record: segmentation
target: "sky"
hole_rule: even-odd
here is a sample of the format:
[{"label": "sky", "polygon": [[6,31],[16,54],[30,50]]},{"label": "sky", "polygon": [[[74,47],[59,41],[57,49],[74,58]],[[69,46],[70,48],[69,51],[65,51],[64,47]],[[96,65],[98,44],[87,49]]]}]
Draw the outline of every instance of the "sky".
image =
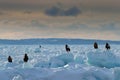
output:
[{"label": "sky", "polygon": [[120,35],[119,37],[120,31],[120,0],[0,0],[0,39],[17,39],[36,38],[74,38],[89,39],[93,39],[112,40],[120,40]]}]

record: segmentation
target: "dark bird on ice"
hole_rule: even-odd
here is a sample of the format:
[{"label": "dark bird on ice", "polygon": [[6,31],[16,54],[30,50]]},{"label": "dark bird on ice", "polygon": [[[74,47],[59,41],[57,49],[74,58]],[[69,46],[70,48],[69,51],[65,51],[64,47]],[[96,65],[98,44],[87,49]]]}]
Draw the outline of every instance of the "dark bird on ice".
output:
[{"label": "dark bird on ice", "polygon": [[65,48],[67,52],[70,52],[70,49],[68,45],[66,43]]},{"label": "dark bird on ice", "polygon": [[95,41],[94,45],[94,49],[98,49],[98,45]]},{"label": "dark bird on ice", "polygon": [[28,58],[29,59],[27,54],[24,55],[24,60],[23,58],[24,62],[28,62]]},{"label": "dark bird on ice", "polygon": [[110,45],[107,43],[106,43],[105,47],[108,51],[110,49]]},{"label": "dark bird on ice", "polygon": [[10,55],[8,58],[8,62],[12,63],[12,57]]}]

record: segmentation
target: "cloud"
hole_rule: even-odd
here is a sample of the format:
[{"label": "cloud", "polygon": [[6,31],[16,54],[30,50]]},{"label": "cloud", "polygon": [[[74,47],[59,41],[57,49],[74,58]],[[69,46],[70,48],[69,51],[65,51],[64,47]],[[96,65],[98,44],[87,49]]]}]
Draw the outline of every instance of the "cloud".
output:
[{"label": "cloud", "polygon": [[46,27],[45,24],[40,23],[38,20],[32,20],[29,25],[30,26],[35,27],[39,27],[43,28]]},{"label": "cloud", "polygon": [[27,11],[27,10],[22,13],[27,14],[31,14],[33,12],[31,11]]},{"label": "cloud", "polygon": [[45,9],[45,14],[49,16],[76,16],[80,14],[81,14],[81,10],[77,7],[76,6],[69,8],[66,10],[60,7],[54,6],[50,8],[46,10]]},{"label": "cloud", "polygon": [[0,15],[5,15],[6,13],[2,11],[0,11]]},{"label": "cloud", "polygon": [[[84,12],[84,14],[81,14],[77,17],[71,17],[71,14],[70,17],[65,16],[65,13],[61,15],[60,16],[60,12],[55,15],[58,17],[51,17],[47,16],[41,12],[36,12],[29,10],[24,10],[21,12],[22,11],[17,12],[11,11],[13,12],[7,11],[0,11],[7,14],[7,15],[2,16],[0,19],[0,24],[1,28],[0,32],[1,36],[0,37],[3,38],[24,38],[43,37],[41,38],[48,37],[54,37],[52,38],[60,37],[65,38],[63,37],[74,38],[87,38],[104,39],[120,39],[119,34],[120,34],[119,30],[120,30],[119,26],[120,24],[119,14],[111,14],[105,13],[107,14],[95,13],[88,13]],[[64,9],[61,7],[57,7],[58,11],[62,11],[65,12],[71,10],[71,8],[65,9]],[[33,12],[29,15],[28,16],[26,12],[24,15],[23,11],[29,11]],[[8,35],[7,32],[11,34],[12,35]],[[16,35],[18,36],[14,36],[14,34]],[[64,17],[61,17],[62,16]],[[3,35],[5,36],[2,36]]]},{"label": "cloud", "polygon": [[1,12],[0,11],[0,15],[3,15],[5,13]]},{"label": "cloud", "polygon": [[100,25],[101,26],[101,30],[104,31],[108,31],[106,30],[110,31],[117,30],[118,29],[116,25],[116,23],[109,23]]}]

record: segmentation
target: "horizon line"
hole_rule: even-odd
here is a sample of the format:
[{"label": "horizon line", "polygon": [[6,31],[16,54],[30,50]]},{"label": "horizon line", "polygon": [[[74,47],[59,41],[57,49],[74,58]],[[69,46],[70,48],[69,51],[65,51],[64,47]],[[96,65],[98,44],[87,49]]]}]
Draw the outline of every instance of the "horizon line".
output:
[{"label": "horizon line", "polygon": [[113,40],[101,39],[92,39],[94,38],[91,39],[87,38],[89,39],[83,38],[23,38],[21,39],[0,39],[1,40],[22,40],[35,39],[70,39],[74,40],[75,39],[88,40],[95,40],[108,41],[120,41],[120,40]]}]

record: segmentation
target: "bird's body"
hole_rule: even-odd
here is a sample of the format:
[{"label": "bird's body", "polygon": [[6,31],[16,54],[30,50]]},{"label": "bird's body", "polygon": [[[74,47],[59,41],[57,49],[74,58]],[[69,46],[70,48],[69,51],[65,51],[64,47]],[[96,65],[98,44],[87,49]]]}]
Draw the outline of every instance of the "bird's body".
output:
[{"label": "bird's body", "polygon": [[68,45],[66,43],[65,48],[67,52],[70,52],[70,49]]},{"label": "bird's body", "polygon": [[110,49],[110,45],[107,43],[106,43],[105,47],[108,51]]},{"label": "bird's body", "polygon": [[29,59],[27,55],[26,53],[24,56],[24,60],[23,58],[24,62],[28,62],[28,58]]},{"label": "bird's body", "polygon": [[10,55],[8,58],[8,62],[12,63],[12,57]]},{"label": "bird's body", "polygon": [[98,45],[95,41],[94,45],[94,49],[98,49]]}]

